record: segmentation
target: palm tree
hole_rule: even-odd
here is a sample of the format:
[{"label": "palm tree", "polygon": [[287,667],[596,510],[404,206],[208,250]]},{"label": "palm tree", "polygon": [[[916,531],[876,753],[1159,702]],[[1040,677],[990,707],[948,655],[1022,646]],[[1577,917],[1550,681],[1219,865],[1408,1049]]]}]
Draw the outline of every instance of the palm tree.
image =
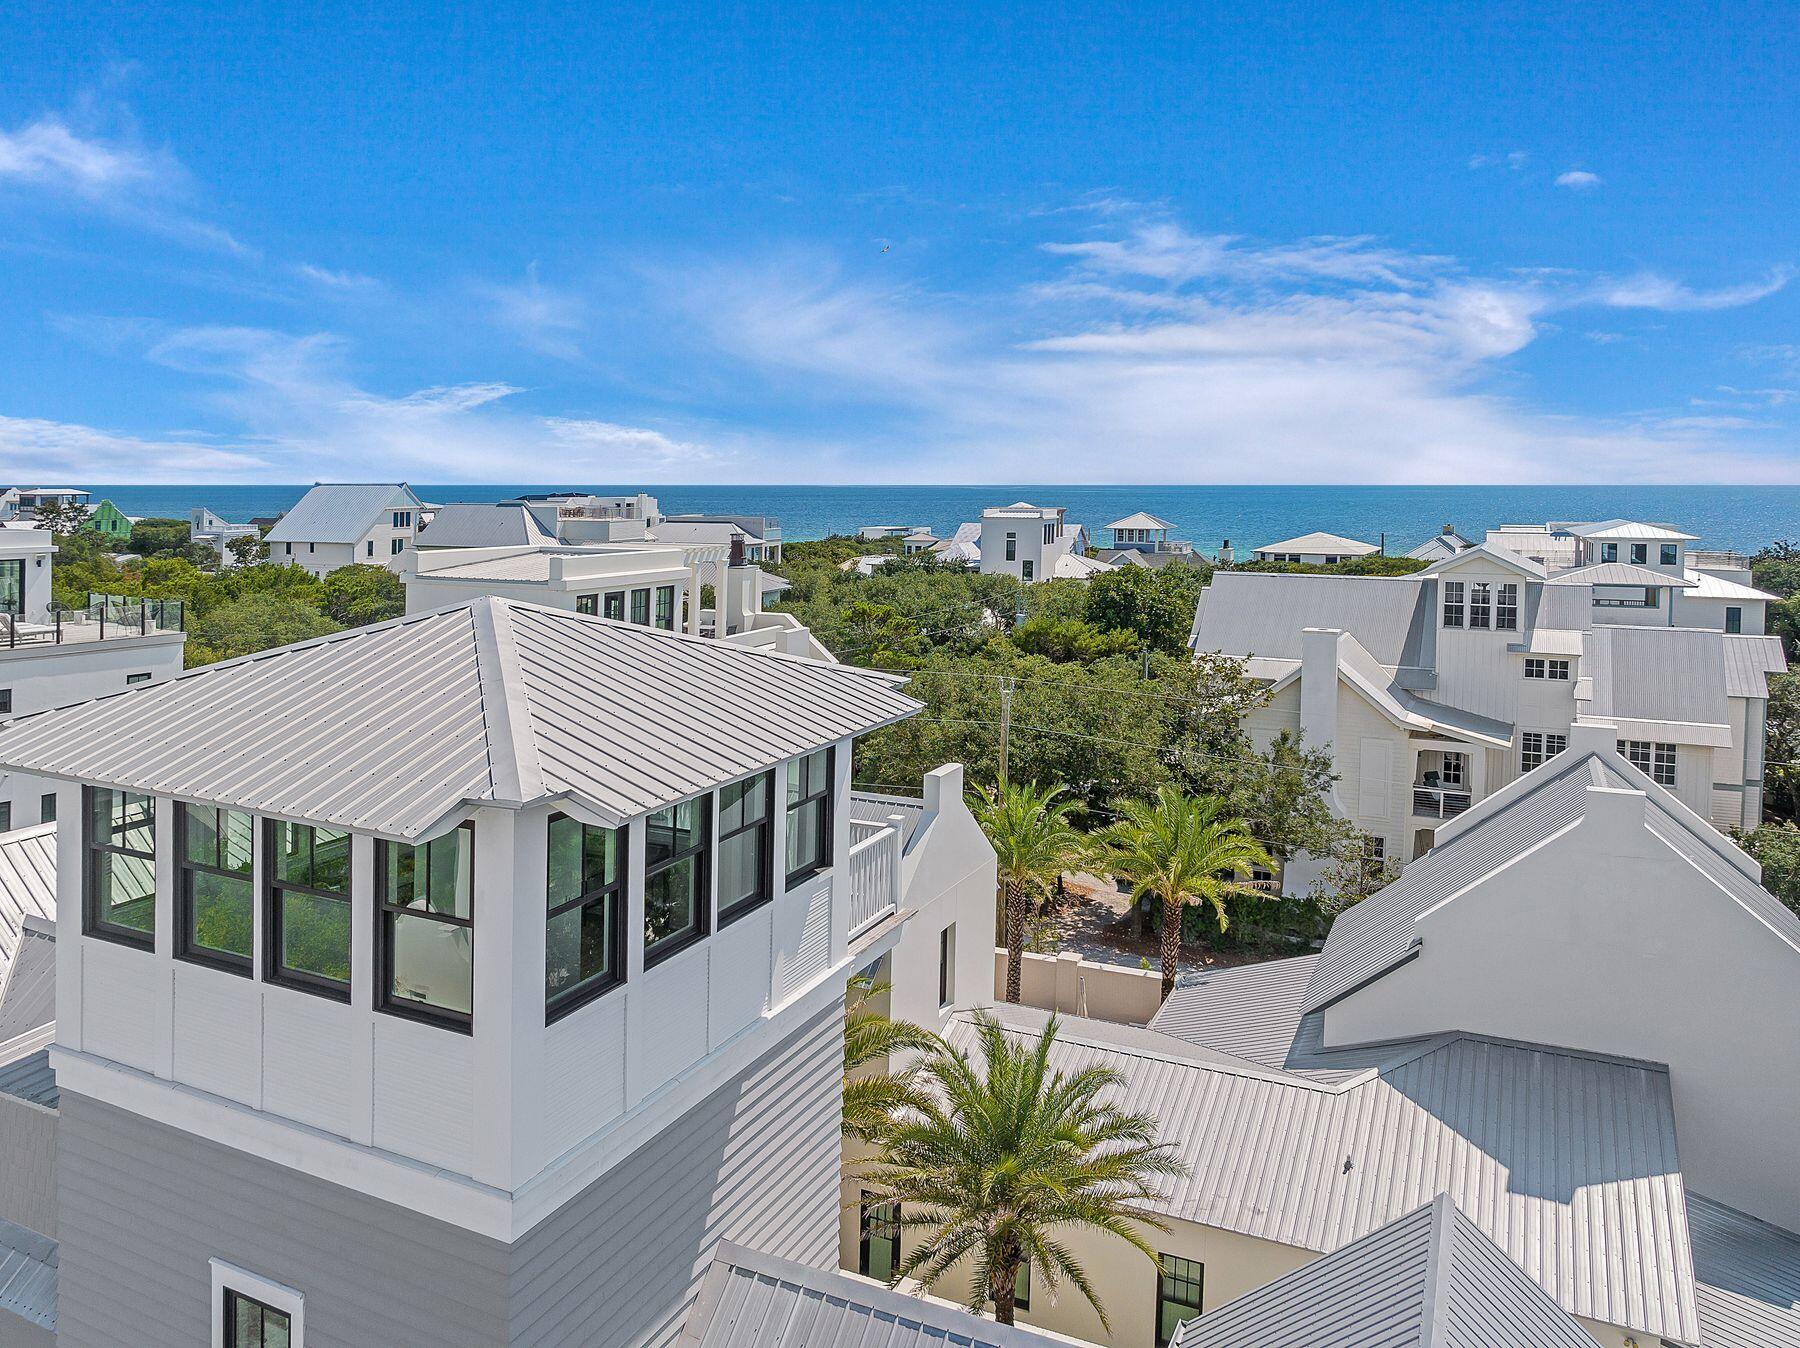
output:
[{"label": "palm tree", "polygon": [[1177,978],[1183,906],[1191,898],[1209,902],[1223,932],[1229,923],[1223,901],[1228,897],[1261,895],[1263,890],[1245,880],[1253,867],[1273,868],[1274,863],[1242,819],[1228,815],[1220,797],[1189,797],[1170,784],[1163,784],[1152,801],[1126,800],[1114,806],[1120,818],[1101,834],[1111,872],[1128,880],[1137,895],[1151,894],[1162,899],[1161,959],[1162,963],[1161,995],[1166,1001]]},{"label": "palm tree", "polygon": [[1079,863],[1088,851],[1086,840],[1068,820],[1079,803],[1062,789],[1001,780],[997,785],[971,792],[967,803],[996,852],[998,877],[1005,896],[1005,935],[1007,950],[1006,1001],[1019,1002],[1024,938],[1029,896],[1047,889],[1063,871]]},{"label": "palm tree", "polygon": [[942,1046],[936,1034],[908,1021],[893,1019],[869,1004],[889,987],[862,973],[850,979],[846,1004],[844,1040],[843,1135],[869,1141],[880,1135],[901,1105],[917,1105],[922,1098],[917,1088],[918,1063],[868,1074],[861,1071],[906,1050],[928,1052]]},{"label": "palm tree", "polygon": [[1066,1075],[1048,1066],[1058,1024],[1053,1015],[1034,1042],[1014,1042],[989,1013],[977,1011],[973,1021],[983,1060],[979,1068],[960,1050],[948,1044],[925,1059],[922,1101],[899,1114],[861,1177],[884,1199],[898,1203],[902,1229],[920,1233],[919,1242],[895,1267],[892,1282],[916,1276],[928,1289],[963,1259],[971,1260],[968,1305],[976,1313],[992,1300],[997,1321],[1012,1325],[1020,1268],[1030,1266],[1053,1291],[1065,1278],[1081,1292],[1110,1331],[1106,1310],[1065,1240],[1073,1227],[1113,1234],[1158,1262],[1140,1228],[1167,1229],[1146,1213],[1163,1180],[1187,1173],[1170,1148],[1155,1143],[1155,1118],[1121,1111],[1100,1098],[1124,1083],[1115,1069],[1096,1065]]}]

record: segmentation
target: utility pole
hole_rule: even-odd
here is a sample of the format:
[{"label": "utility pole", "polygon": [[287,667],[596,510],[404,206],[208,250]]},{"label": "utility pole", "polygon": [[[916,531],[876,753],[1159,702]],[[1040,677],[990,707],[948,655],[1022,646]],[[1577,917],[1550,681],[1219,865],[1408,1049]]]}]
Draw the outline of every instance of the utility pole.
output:
[{"label": "utility pole", "polygon": [[1001,788],[1005,787],[1007,780],[1011,701],[1011,697],[1015,680],[1007,676],[1000,676],[1000,724],[998,777]]}]

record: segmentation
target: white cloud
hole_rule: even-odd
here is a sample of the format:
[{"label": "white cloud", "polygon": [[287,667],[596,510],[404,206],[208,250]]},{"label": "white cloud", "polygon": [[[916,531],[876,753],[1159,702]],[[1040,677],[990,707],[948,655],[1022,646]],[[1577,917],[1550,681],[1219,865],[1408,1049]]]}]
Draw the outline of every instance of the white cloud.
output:
[{"label": "white cloud", "polygon": [[1526,150],[1515,150],[1502,154],[1475,154],[1469,158],[1469,168],[1475,170],[1491,167],[1505,167],[1514,171],[1522,170],[1529,163],[1530,155]]},{"label": "white cloud", "polygon": [[539,280],[536,263],[532,263],[521,282],[477,285],[476,290],[488,303],[493,320],[530,349],[570,362],[584,359],[577,337],[586,329],[586,304],[579,296],[548,287]]},{"label": "white cloud", "polygon": [[541,421],[561,451],[578,453],[587,462],[602,462],[593,456],[602,455],[612,477],[630,477],[636,472],[664,470],[673,466],[711,464],[721,458],[718,453],[698,444],[674,439],[657,431],[601,421],[547,416]]},{"label": "white cloud", "polygon": [[1602,181],[1599,175],[1585,170],[1568,170],[1557,176],[1554,181],[1557,186],[1580,190],[1587,190],[1599,186]]},{"label": "white cloud", "polygon": [[0,130],[0,179],[10,179],[71,189],[86,195],[97,195],[126,188],[160,190],[170,189],[181,176],[178,164],[165,153],[148,151],[135,145],[78,134],[60,117],[48,114],[12,132]]},{"label": "white cloud", "polygon": [[357,291],[379,289],[383,283],[376,278],[349,271],[328,269],[301,262],[293,267],[294,274],[327,290],[342,291]]},{"label": "white cloud", "polygon": [[131,481],[148,477],[163,481],[240,480],[267,475],[268,463],[256,453],[187,439],[138,437],[71,423],[0,415],[0,459],[14,478],[83,481]]},{"label": "white cloud", "polygon": [[[1470,277],[1446,258],[1405,252],[1364,238],[1261,243],[1152,225],[1046,247],[1065,269],[1010,294],[949,295],[848,277],[831,261],[792,256],[682,277],[669,294],[737,367],[732,380],[770,378],[801,411],[857,403],[860,441],[853,450],[809,451],[850,480],[1357,482],[1795,480],[1800,464],[1746,418],[1557,416],[1491,390],[1502,361],[1538,340],[1544,314],[1597,299],[1591,280],[1548,272],[1501,279]],[[795,437],[815,444],[834,422],[820,417]],[[1651,298],[1611,282],[1604,294]]]},{"label": "white cloud", "polygon": [[1782,290],[1794,277],[1794,267],[1784,264],[1768,271],[1761,280],[1709,290],[1697,290],[1683,283],[1649,272],[1600,285],[1592,296],[1599,302],[1616,308],[1649,309],[1672,312],[1716,310],[1738,307],[1756,302]]}]

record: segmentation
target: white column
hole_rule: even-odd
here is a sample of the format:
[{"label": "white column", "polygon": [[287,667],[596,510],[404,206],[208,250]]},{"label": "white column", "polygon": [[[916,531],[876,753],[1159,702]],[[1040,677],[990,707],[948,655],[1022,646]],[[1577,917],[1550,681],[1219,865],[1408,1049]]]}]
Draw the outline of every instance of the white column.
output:
[{"label": "white column", "polygon": [[701,570],[696,562],[688,567],[687,592],[687,631],[689,635],[700,635]]},{"label": "white column", "polygon": [[164,796],[153,800],[155,837],[155,869],[154,958],[158,966],[157,995],[154,1003],[156,1076],[173,1080],[174,954],[176,946],[176,825],[178,814],[174,801]]},{"label": "white column", "polygon": [[84,946],[83,930],[84,838],[86,826],[83,789],[79,784],[63,783],[57,784],[57,827],[56,834],[57,890],[55,961],[56,1043],[79,1052],[82,1047],[81,963]]},{"label": "white column", "polygon": [[513,1190],[537,1172],[543,1161],[543,1020],[545,940],[544,905],[547,814],[543,811],[482,810],[475,816],[473,1047],[475,1094],[473,1178],[502,1189]]},{"label": "white column", "polygon": [[713,563],[713,576],[715,624],[714,636],[722,638],[728,634],[729,595],[727,590],[729,570],[728,560],[721,559]]},{"label": "white column", "polygon": [[351,939],[350,944],[350,1003],[353,1027],[346,1066],[351,1099],[352,1140],[372,1146],[374,1141],[374,1012],[376,972],[373,951],[375,932],[375,839],[353,832],[350,836]]}]

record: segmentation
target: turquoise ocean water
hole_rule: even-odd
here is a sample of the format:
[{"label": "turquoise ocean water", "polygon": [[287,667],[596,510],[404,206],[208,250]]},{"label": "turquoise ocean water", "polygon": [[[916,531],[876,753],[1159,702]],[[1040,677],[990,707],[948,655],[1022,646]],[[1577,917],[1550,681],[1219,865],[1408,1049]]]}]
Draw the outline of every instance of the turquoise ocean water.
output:
[{"label": "turquoise ocean water", "polygon": [[[1071,519],[1097,532],[1111,520],[1142,509],[1172,521],[1177,533],[1209,552],[1227,538],[1240,551],[1317,529],[1387,544],[1391,552],[1405,552],[1449,522],[1471,538],[1498,524],[1625,517],[1676,524],[1703,538],[1703,546],[1752,551],[1775,538],[1800,537],[1800,487],[1652,486],[870,486],[737,485],[660,487],[644,484],[414,485],[431,502],[498,500],[526,491],[573,489],[609,493],[646,490],[657,496],[666,513],[734,511],[775,517],[789,540],[813,538],[877,523],[929,526],[941,534],[987,507],[1022,500],[1067,507]],[[234,521],[279,514],[305,493],[304,485],[95,485],[95,498],[109,497],[128,515],[182,515],[201,504]]]}]

